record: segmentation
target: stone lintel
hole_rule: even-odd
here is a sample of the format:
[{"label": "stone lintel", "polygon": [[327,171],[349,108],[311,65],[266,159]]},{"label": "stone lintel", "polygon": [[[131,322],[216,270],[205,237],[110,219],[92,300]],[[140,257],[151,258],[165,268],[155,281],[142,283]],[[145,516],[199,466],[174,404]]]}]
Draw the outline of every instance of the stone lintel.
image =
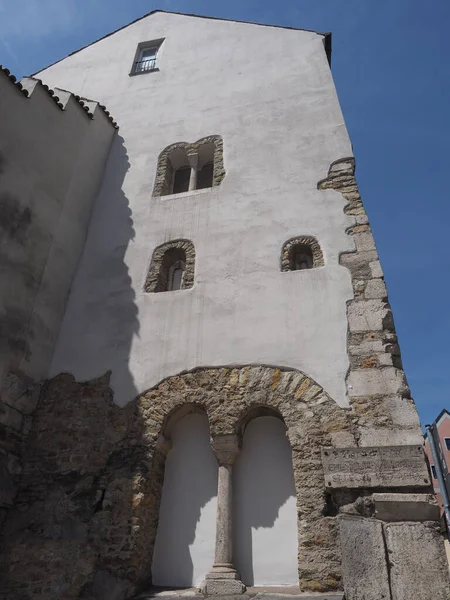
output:
[{"label": "stone lintel", "polygon": [[378,519],[385,521],[440,521],[440,509],[433,494],[409,494],[387,493],[376,493],[372,496],[374,503],[374,507],[375,511],[374,516]]},{"label": "stone lintel", "polygon": [[322,463],[324,471],[326,489],[343,489],[405,487],[428,488],[431,484],[423,448],[418,445],[401,445],[397,446],[360,447],[338,448],[322,448]]}]

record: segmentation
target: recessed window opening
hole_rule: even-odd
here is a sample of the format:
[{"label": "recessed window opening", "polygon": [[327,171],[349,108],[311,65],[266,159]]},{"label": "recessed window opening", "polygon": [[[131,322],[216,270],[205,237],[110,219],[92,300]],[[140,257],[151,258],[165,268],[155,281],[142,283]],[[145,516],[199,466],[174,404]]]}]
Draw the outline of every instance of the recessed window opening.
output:
[{"label": "recessed window opening", "polygon": [[225,172],[223,164],[223,142],[221,136],[211,136],[201,139],[194,143],[182,142],[177,142],[164,149],[158,157],[157,171],[153,196],[162,196],[212,188],[219,185],[225,176]]},{"label": "recessed window opening", "polygon": [[185,269],[185,263],[181,261],[178,261],[170,267],[169,272],[167,291],[174,291],[182,289],[183,280]]},{"label": "recessed window opening", "polygon": [[437,479],[437,474],[436,470],[435,465],[431,465],[431,469],[433,478],[436,479]]},{"label": "recessed window opening", "polygon": [[158,40],[158,41],[146,43],[139,46],[132,69],[132,74],[137,74],[157,70],[157,59],[159,50],[163,40]]},{"label": "recessed window opening", "polygon": [[163,244],[154,250],[151,262],[144,287],[145,292],[165,292],[190,289],[194,284],[195,262],[195,248],[191,241],[187,240],[174,240]]},{"label": "recessed window opening", "polygon": [[450,437],[446,437],[445,439],[444,437],[444,443],[447,450],[450,450]]},{"label": "recessed window opening", "polygon": [[197,177],[197,189],[204,189],[212,187],[213,183],[213,162],[205,164],[202,169],[198,172]]},{"label": "recessed window opening", "polygon": [[188,166],[184,166],[179,168],[175,171],[174,176],[173,188],[172,193],[176,194],[189,191],[189,186],[191,174],[191,168]]},{"label": "recessed window opening", "polygon": [[311,269],[313,266],[313,258],[311,250],[309,246],[299,244],[298,246],[294,246],[292,266],[292,270],[298,270]]},{"label": "recessed window opening", "polygon": [[307,270],[319,267],[324,266],[324,260],[322,251],[315,237],[309,236],[300,236],[289,240],[283,245],[281,255],[281,271],[292,271]]}]

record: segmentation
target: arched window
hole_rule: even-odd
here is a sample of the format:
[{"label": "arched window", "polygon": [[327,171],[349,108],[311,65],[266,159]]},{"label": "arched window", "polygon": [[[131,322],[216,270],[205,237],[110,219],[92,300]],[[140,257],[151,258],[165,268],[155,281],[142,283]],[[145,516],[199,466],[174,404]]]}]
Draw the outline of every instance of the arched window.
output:
[{"label": "arched window", "polygon": [[309,269],[313,267],[313,259],[312,252],[310,246],[303,244],[299,244],[294,246],[292,270],[300,270]]},{"label": "arched window", "polygon": [[182,290],[192,288],[194,281],[195,259],[195,252],[194,245],[189,240],[175,240],[164,244],[156,248],[153,254],[151,263],[144,288],[146,292],[164,292]]},{"label": "arched window", "polygon": [[323,254],[319,245],[316,239],[310,236],[302,236],[290,239],[283,245],[281,257],[281,271],[293,271],[304,270],[324,266]]},{"label": "arched window", "polygon": [[180,142],[168,146],[160,155],[158,159],[158,164],[153,196],[161,196],[214,187],[220,185],[225,175],[223,160],[223,142],[221,136],[210,136],[201,139],[194,143]]}]

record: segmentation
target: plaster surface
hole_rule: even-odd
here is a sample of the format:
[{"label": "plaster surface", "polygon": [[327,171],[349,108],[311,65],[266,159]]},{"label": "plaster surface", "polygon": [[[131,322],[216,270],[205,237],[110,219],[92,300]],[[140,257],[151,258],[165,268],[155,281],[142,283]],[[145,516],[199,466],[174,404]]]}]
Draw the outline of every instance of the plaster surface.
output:
[{"label": "plaster surface", "polygon": [[250,422],[245,432],[242,450],[234,466],[234,504],[235,508],[234,529],[235,565],[245,586],[257,586],[298,585],[298,572],[297,555],[298,551],[296,497],[290,445],[286,435],[286,428],[282,421],[274,417],[260,417]]},{"label": "plaster surface", "polygon": [[[317,191],[317,182],[327,175],[330,162],[352,153],[323,44],[323,36],[315,33],[156,13],[92,45],[38,74],[44,81],[104,102],[119,124],[121,138],[116,139],[93,214],[81,264],[75,278],[49,375],[67,371],[82,381],[112,370],[111,382],[117,403],[122,404],[167,376],[199,366],[262,364],[299,368],[315,379],[342,406],[347,404],[344,378],[348,368],[346,303],[352,296],[350,273],[338,263],[339,253],[353,249],[352,239],[344,233],[354,220],[343,213],[343,197],[333,190]],[[214,133],[223,136],[226,176],[219,188],[160,198],[151,198],[159,152],[174,142],[195,140]],[[196,250],[195,280],[193,289],[147,295],[143,289],[153,249],[161,243],[179,238],[192,240]],[[324,255],[325,267],[303,272],[280,273],[280,252],[285,241],[298,235],[311,235],[317,238]],[[128,76],[138,43],[165,38],[158,59],[159,72]]]},{"label": "plaster surface", "polygon": [[92,208],[98,192],[112,139],[115,131],[102,110],[93,105],[93,119],[89,118],[83,109],[70,94],[66,94],[63,111],[42,85],[35,80],[25,79],[22,86],[28,91],[28,98],[2,73],[0,79],[0,113],[8,117],[2,119],[2,133],[0,143],[0,223],[2,277],[0,283],[0,371],[17,370],[35,379],[46,378],[66,304],[67,296],[83,250]]},{"label": "plaster surface", "polygon": [[174,427],[172,438],[173,447],[167,456],[158,527],[153,559],[152,570],[153,584],[159,586],[187,587],[200,585],[214,561],[217,499],[217,481],[218,465],[210,444],[208,419],[205,415],[191,414],[181,419]]}]

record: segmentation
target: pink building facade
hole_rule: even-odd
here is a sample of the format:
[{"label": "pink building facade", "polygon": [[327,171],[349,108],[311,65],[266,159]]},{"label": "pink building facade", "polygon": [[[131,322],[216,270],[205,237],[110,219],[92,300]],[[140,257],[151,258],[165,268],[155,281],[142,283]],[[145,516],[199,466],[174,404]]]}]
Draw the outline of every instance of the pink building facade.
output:
[{"label": "pink building facade", "polygon": [[[444,475],[447,475],[447,481],[450,468],[450,412],[444,408],[437,418],[435,422],[439,440],[440,448],[437,449],[441,456],[445,465],[443,465]],[[443,504],[441,491],[437,477],[436,468],[432,454],[427,432],[425,435],[425,450],[431,468],[433,487],[442,512],[443,512]]]}]

